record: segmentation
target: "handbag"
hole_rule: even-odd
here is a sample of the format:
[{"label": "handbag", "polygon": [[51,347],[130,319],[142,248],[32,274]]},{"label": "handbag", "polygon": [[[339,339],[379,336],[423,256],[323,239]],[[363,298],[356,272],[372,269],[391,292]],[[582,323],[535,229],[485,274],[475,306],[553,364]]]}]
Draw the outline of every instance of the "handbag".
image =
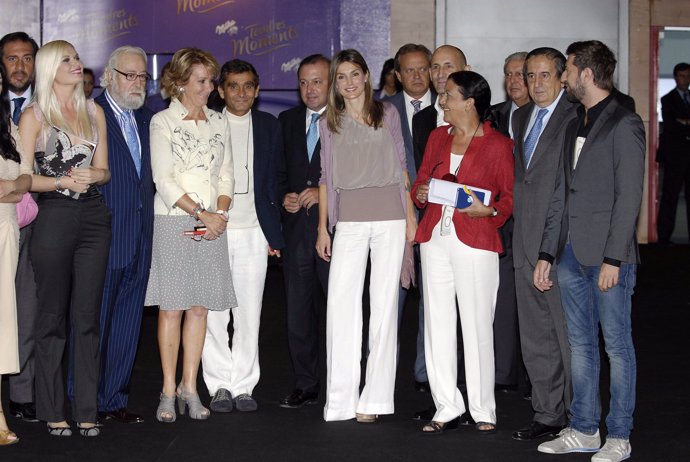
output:
[{"label": "handbag", "polygon": [[17,221],[20,229],[32,223],[35,219],[38,213],[38,205],[29,192],[23,194],[21,201],[16,204]]}]

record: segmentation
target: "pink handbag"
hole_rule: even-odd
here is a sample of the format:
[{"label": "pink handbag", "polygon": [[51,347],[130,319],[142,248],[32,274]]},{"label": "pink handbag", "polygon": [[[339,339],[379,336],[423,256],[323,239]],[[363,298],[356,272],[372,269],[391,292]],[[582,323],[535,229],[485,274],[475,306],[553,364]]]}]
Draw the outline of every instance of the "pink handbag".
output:
[{"label": "pink handbag", "polygon": [[20,229],[32,223],[35,219],[38,213],[38,207],[31,194],[27,192],[22,197],[21,201],[16,204],[17,221]]}]

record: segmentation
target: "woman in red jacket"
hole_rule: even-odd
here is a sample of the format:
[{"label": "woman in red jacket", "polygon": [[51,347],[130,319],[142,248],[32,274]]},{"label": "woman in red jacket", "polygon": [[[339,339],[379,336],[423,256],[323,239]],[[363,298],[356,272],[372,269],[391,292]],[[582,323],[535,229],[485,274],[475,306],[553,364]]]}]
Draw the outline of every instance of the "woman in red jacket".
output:
[{"label": "woman in red jacket", "polygon": [[[491,96],[489,85],[483,77],[472,71],[462,71],[450,75],[440,103],[444,110],[444,119],[451,125],[438,128],[431,133],[417,178],[412,189],[412,197],[418,207],[427,209],[414,239],[421,244],[421,258],[425,303],[425,342],[427,369],[432,394],[437,410],[431,422],[423,427],[424,433],[435,434],[457,426],[459,418],[466,412],[463,398],[456,385],[457,367],[456,296],[462,328],[469,410],[481,433],[494,433],[496,428],[494,385],[493,321],[499,277],[497,260],[502,248],[498,230],[512,213],[513,161],[511,140],[494,130],[484,118],[488,112]],[[428,202],[430,178],[443,179],[491,191],[490,205],[484,205],[472,191],[472,205],[462,209]]]}]

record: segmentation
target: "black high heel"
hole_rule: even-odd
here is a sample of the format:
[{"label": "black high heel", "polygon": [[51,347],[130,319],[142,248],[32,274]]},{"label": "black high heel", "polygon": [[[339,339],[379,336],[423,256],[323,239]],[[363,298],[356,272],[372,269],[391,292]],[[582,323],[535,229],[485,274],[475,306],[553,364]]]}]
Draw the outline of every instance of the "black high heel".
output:
[{"label": "black high heel", "polygon": [[[459,421],[460,417],[456,417],[456,418],[448,422],[431,421],[425,425],[422,429],[423,434],[430,435],[438,435],[442,433],[447,430],[454,430],[458,428]],[[424,430],[427,428],[431,428],[433,430]]]}]

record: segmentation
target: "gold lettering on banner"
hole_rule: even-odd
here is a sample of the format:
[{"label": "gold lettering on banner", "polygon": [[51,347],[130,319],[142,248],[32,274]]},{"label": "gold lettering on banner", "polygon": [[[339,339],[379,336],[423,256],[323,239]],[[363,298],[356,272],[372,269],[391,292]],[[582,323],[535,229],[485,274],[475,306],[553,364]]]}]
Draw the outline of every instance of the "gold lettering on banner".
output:
[{"label": "gold lettering on banner", "polygon": [[233,56],[239,56],[248,55],[259,56],[267,54],[288,46],[299,37],[299,31],[293,26],[289,26],[283,21],[270,20],[267,24],[252,24],[243,28],[248,32],[246,36],[232,40]]},{"label": "gold lettering on banner", "polygon": [[223,6],[233,3],[236,0],[177,0],[177,13],[178,15],[186,13],[206,13]]},{"label": "gold lettering on banner", "polygon": [[139,18],[125,9],[118,9],[105,12],[91,13],[84,15],[83,21],[89,25],[89,27],[79,29],[79,32],[73,35],[74,39],[78,41],[87,40],[95,40],[99,42],[105,42],[131,33],[139,24]]}]

